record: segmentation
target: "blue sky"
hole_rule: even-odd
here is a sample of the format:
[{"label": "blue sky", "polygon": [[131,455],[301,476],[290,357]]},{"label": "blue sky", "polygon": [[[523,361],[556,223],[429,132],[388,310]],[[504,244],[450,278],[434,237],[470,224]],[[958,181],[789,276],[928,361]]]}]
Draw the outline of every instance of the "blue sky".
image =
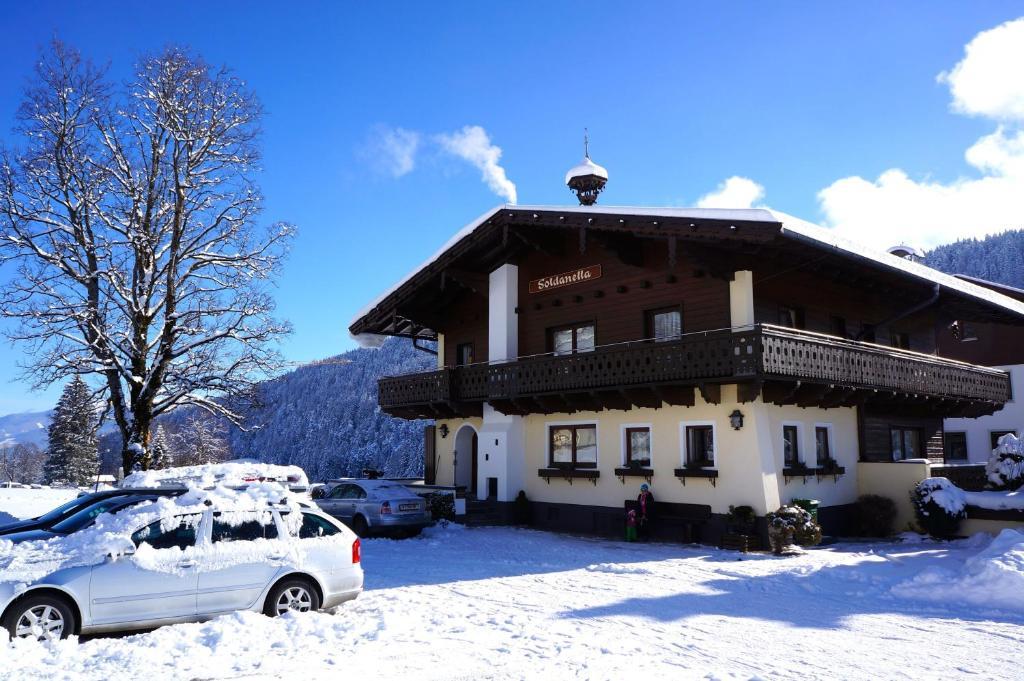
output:
[{"label": "blue sky", "polygon": [[[230,65],[253,87],[266,107],[262,186],[266,199],[265,219],[293,221],[300,231],[277,289],[280,316],[292,320],[296,331],[283,348],[289,359],[303,362],[353,348],[345,327],[355,311],[432,252],[460,226],[502,201],[482,179],[480,169],[447,150],[442,137],[478,125],[501,151],[500,162],[521,203],[573,203],[563,173],[580,159],[583,126],[590,128],[592,157],[610,170],[605,204],[692,205],[732,176],[747,178],[756,200],[789,213],[856,231],[865,206],[905,205],[894,186],[876,178],[899,167],[915,188],[958,187],[963,178],[1003,173],[999,152],[1014,148],[1020,120],[1009,105],[959,103],[937,75],[955,68],[975,35],[1022,15],[1020,3],[771,3],[635,3],[450,3],[124,3],[38,2],[6,4],[0,34],[0,138],[10,142],[9,128],[38,50],[56,35],[125,79],[136,57],[170,43],[186,44],[214,63]],[[31,393],[15,379],[22,350],[0,343],[0,413],[50,407],[57,391]],[[912,233],[929,243],[959,237],[955,228],[932,229],[926,221]],[[387,154],[386,140],[420,140],[415,154]],[[980,226],[964,227],[965,235],[1008,227],[1001,213]],[[982,160],[966,161],[964,152],[996,132]]]}]

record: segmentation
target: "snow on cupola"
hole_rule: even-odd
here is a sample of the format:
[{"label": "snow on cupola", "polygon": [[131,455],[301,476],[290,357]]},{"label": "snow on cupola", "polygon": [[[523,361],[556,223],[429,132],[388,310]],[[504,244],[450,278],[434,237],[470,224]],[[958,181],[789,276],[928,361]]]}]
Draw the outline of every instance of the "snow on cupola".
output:
[{"label": "snow on cupola", "polygon": [[924,258],[924,253],[919,249],[913,246],[905,244],[898,244],[887,249],[887,253],[915,262],[921,262]]},{"label": "snow on cupola", "polygon": [[605,168],[593,162],[589,156],[589,139],[585,129],[584,145],[585,149],[584,159],[577,165],[568,171],[565,181],[567,186],[575,192],[581,205],[591,206],[596,202],[597,197],[604,188],[608,179],[608,174]]}]

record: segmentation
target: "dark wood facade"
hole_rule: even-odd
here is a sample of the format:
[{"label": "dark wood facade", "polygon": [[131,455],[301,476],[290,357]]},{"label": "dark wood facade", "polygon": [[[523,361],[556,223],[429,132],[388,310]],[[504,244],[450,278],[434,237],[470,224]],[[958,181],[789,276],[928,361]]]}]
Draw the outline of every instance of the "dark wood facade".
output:
[{"label": "dark wood facade", "polygon": [[[967,353],[963,342],[947,353],[949,328],[959,319],[979,327],[998,324],[1023,332],[1024,313],[913,271],[803,236],[786,234],[779,223],[678,216],[660,217],[573,211],[510,209],[496,212],[354,324],[350,331],[429,338],[444,334],[443,370],[380,380],[381,408],[397,416],[412,418],[479,416],[485,402],[506,414],[552,413],[694,404],[696,389],[707,402],[718,403],[722,383],[737,384],[741,403],[760,397],[773,404],[823,407],[860,406],[862,459],[891,460],[891,428],[916,429],[925,455],[942,460],[942,417],[990,414],[1010,397],[1009,376],[974,364],[994,364],[992,352],[983,353],[984,361]],[[488,274],[505,263],[518,265],[518,359],[488,364]],[[730,285],[740,271],[751,271],[755,328],[731,330]],[[561,356],[552,355],[552,333],[565,325],[593,325],[594,350]],[[651,310],[679,309],[683,336],[667,342],[649,342]],[[532,293],[530,282],[584,268],[594,273],[600,267],[600,276]]]}]

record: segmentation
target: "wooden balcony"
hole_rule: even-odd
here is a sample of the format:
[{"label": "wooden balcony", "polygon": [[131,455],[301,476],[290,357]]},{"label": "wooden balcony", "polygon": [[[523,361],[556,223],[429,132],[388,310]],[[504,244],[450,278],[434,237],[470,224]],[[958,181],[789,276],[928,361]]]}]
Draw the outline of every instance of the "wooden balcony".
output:
[{"label": "wooden balcony", "polygon": [[643,341],[601,347],[585,353],[528,357],[508,362],[466,366],[404,376],[383,378],[379,382],[379,400],[382,410],[402,418],[439,418],[480,415],[484,401],[505,414],[553,413],[695,404],[695,388],[708,403],[720,402],[720,384],[737,383],[740,402],[749,402],[760,396],[769,403],[832,407],[871,403],[895,405],[935,416],[980,415],[999,409],[1010,397],[1009,375],[1004,372],[928,355],[770,325],[757,325],[747,330],[724,330],[691,334],[670,342]]}]

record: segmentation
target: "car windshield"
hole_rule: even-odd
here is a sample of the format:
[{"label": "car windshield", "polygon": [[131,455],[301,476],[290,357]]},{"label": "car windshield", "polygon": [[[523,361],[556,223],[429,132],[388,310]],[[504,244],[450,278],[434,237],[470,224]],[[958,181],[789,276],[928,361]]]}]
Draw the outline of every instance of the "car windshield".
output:
[{"label": "car windshield", "polygon": [[49,524],[57,521],[66,516],[70,513],[87,505],[95,503],[99,495],[91,494],[87,494],[72,499],[40,516],[36,520]]},{"label": "car windshield", "polygon": [[116,511],[128,505],[147,500],[143,498],[133,498],[131,502],[126,502],[124,497],[113,497],[104,499],[82,509],[52,526],[51,530],[63,534],[69,534],[77,531],[91,524],[95,518],[104,513]]}]

